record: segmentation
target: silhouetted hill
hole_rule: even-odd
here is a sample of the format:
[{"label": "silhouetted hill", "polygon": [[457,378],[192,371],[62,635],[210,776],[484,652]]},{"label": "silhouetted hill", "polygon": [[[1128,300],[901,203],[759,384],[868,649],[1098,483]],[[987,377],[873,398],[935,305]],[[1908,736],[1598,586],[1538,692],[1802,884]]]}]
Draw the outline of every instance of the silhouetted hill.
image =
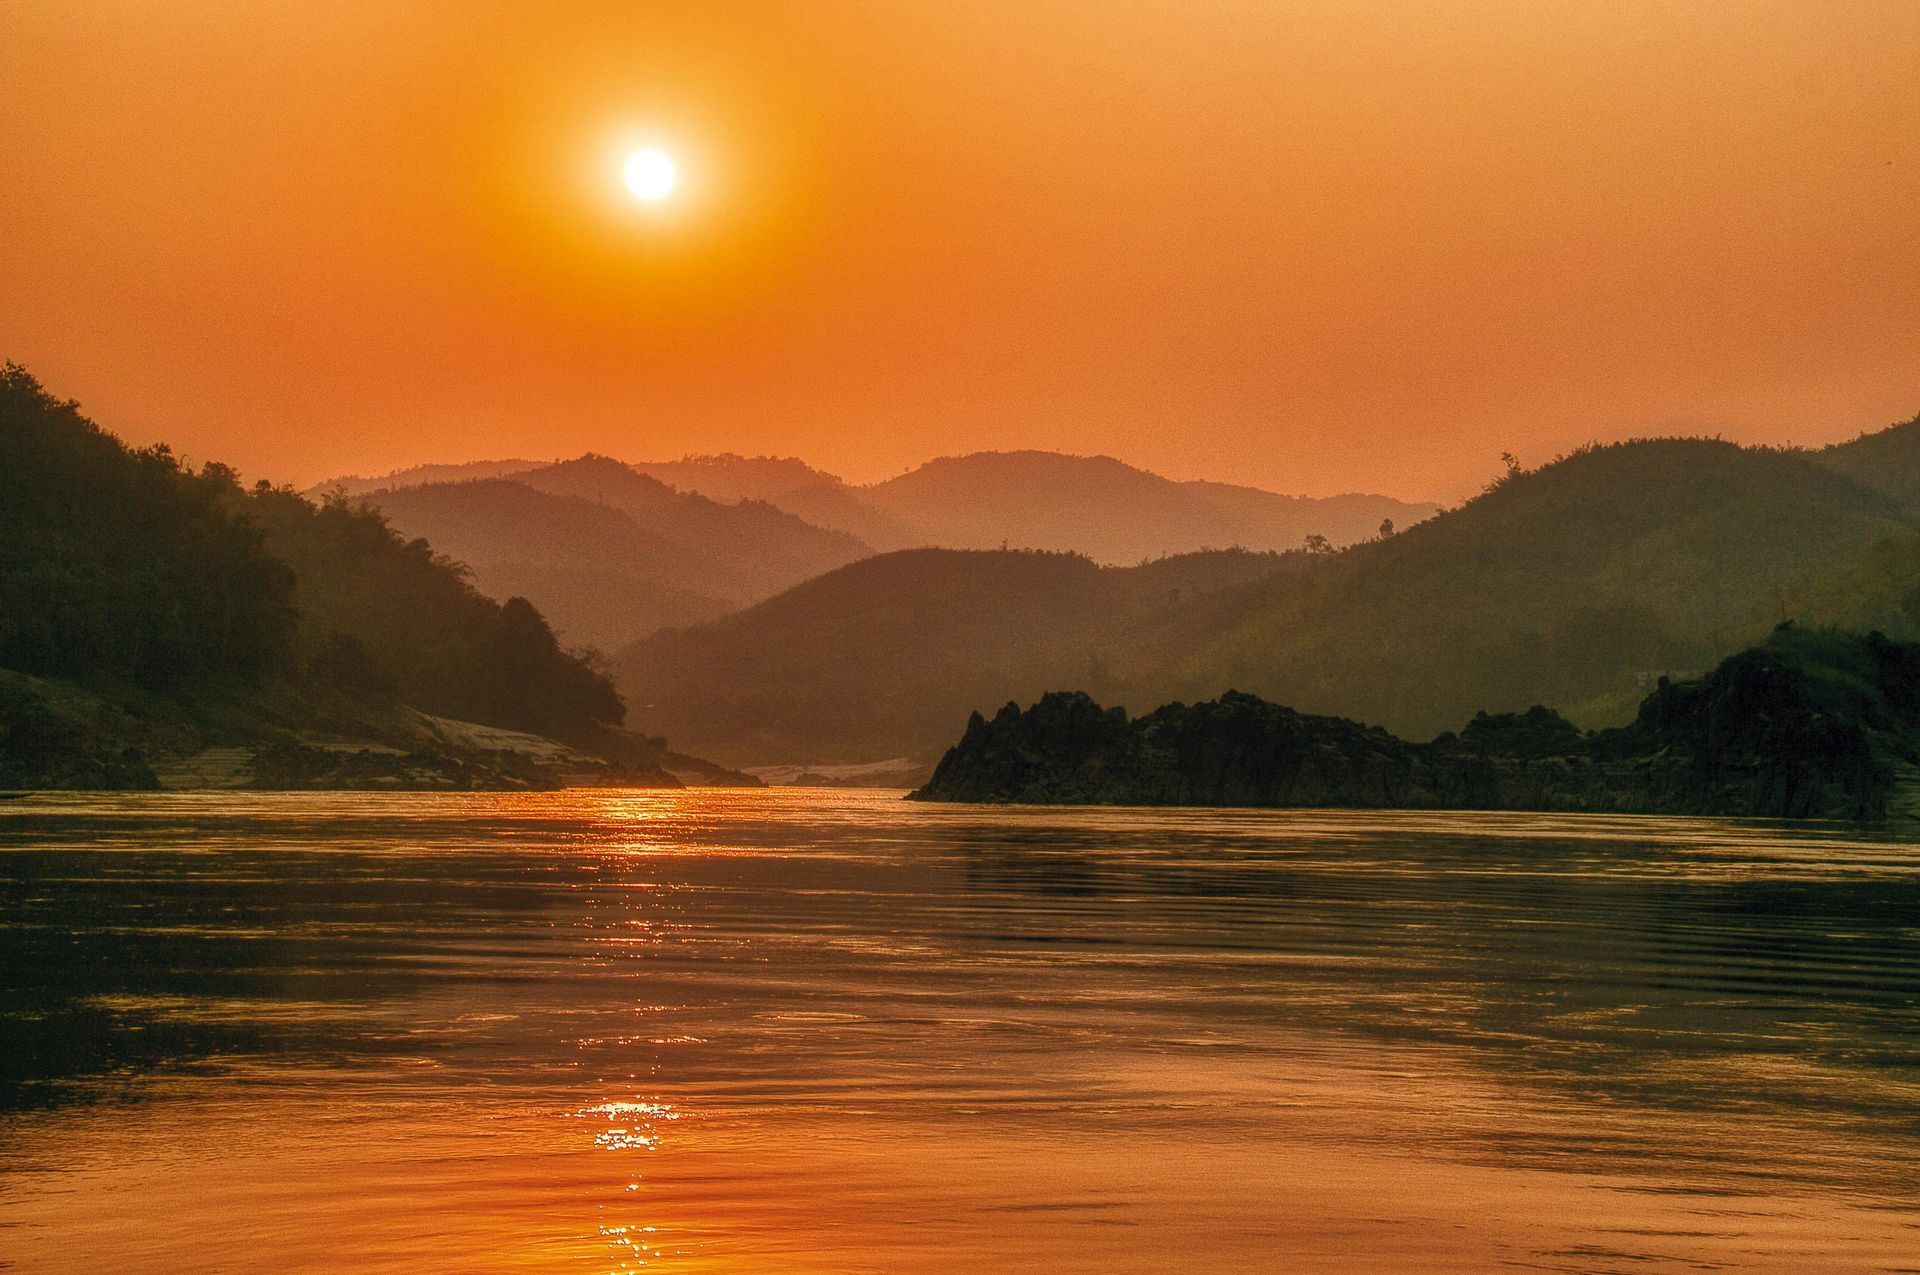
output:
[{"label": "silhouetted hill", "polygon": [[[1261,489],[1216,482],[1175,482],[1107,457],[1082,457],[1042,451],[977,453],[934,460],[900,477],[860,488],[794,458],[721,454],[628,465],[634,474],[727,508],[741,502],[767,504],[813,527],[853,537],[874,552],[919,547],[1044,549],[1083,554],[1122,566],[1172,554],[1227,547],[1290,551],[1315,534],[1338,546],[1374,537],[1385,520],[1402,529],[1438,511],[1435,505],[1361,493],[1323,498],[1282,495]],[[414,467],[383,480],[351,478],[322,483],[315,491],[360,494],[439,482],[501,477],[533,482],[528,476],[576,465],[612,466],[619,463],[590,455],[555,467],[515,460]],[[544,485],[580,496],[619,488],[609,472],[576,486]]]},{"label": "silhouetted hill", "polygon": [[932,460],[906,474],[863,490],[865,500],[921,530],[932,544],[957,548],[1026,548],[1083,553],[1099,561],[1133,563],[1163,551],[1167,525],[1185,520],[1182,548],[1233,546],[1219,520],[1180,493],[1178,485],[1105,457],[1083,458],[1033,451],[984,453]]},{"label": "silhouetted hill", "polygon": [[737,602],[753,602],[870,553],[872,549],[851,534],[819,527],[756,497],[723,502],[694,492],[679,491],[616,460],[592,455],[516,474],[512,480],[545,492],[589,500],[623,512],[644,530],[707,564],[700,569],[710,591]]},{"label": "silhouetted hill", "polygon": [[388,490],[434,483],[459,482],[498,478],[541,467],[543,462],[518,459],[418,465],[377,477],[345,476],[328,480],[304,492],[309,499],[320,500],[330,496],[352,497],[378,490]]},{"label": "silhouetted hill", "polygon": [[1208,481],[1192,481],[1179,484],[1184,490],[1248,531],[1250,547],[1264,535],[1273,548],[1297,548],[1308,534],[1325,534],[1333,545],[1342,546],[1378,536],[1384,521],[1400,531],[1439,512],[1437,504],[1402,501],[1380,495],[1346,494],[1320,498],[1282,495],[1262,489]]},{"label": "silhouetted hill", "polygon": [[863,555],[867,548],[850,536],[814,527],[761,502],[721,503],[674,490],[618,462],[592,456],[517,473],[510,479],[420,485],[362,495],[408,534],[423,536],[471,569],[476,586],[495,597],[521,592],[546,611],[569,640],[610,650],[660,628],[706,620]]},{"label": "silhouetted hill", "polygon": [[1106,563],[1132,563],[1166,554],[1237,546],[1260,550],[1298,549],[1308,535],[1322,535],[1338,545],[1376,535],[1384,517],[1403,527],[1432,514],[1436,508],[1378,497],[1337,497],[1330,500],[1287,496],[1227,484],[1174,482],[1105,456],[1083,457],[1036,451],[978,453],[932,461],[900,477],[859,490],[862,498],[938,545],[969,548],[1014,547],[1080,552]]},{"label": "silhouetted hill", "polygon": [[1523,714],[1479,715],[1460,732],[1420,745],[1344,718],[1308,715],[1237,692],[1197,705],[1169,704],[1135,721],[1079,692],[1049,694],[1025,712],[1011,702],[989,722],[976,712],[916,799],[1059,804],[1310,806],[1555,810],[1853,819],[1920,815],[1920,647],[1883,638],[1782,628],[1765,645],[1729,658],[1700,680],[1659,684],[1628,727],[1586,734],[1541,705]]},{"label": "silhouetted hill", "polygon": [[711,742],[736,761],[828,763],[894,757],[929,750],[988,688],[1107,684],[1101,652],[1160,611],[1186,603],[1196,595],[1289,568],[1303,557],[1230,552],[1184,556],[1133,568],[1102,568],[1083,556],[1043,552],[908,550],[853,563],[742,612],[698,628],[654,635],[623,652],[619,662],[636,729],[666,731],[696,750]]},{"label": "silhouetted hill", "polygon": [[[938,747],[929,726],[966,695],[989,704],[1069,686],[1126,703],[1209,698],[1233,687],[1310,712],[1360,717],[1413,736],[1431,734],[1483,707],[1500,712],[1551,701],[1588,725],[1621,720],[1660,672],[1692,672],[1761,637],[1785,615],[1827,618],[1811,600],[1814,587],[1911,532],[1898,502],[1863,488],[1803,455],[1680,438],[1590,448],[1533,473],[1516,474],[1460,509],[1337,554],[1288,556],[1289,570],[1259,570],[1201,588],[1146,586],[1163,564],[1103,574],[1089,563],[1040,555],[985,555],[992,563],[897,554],[830,577],[718,624],[663,636],[622,658],[622,678],[637,715],[742,761],[870,760]],[[1183,572],[1217,559],[1201,554]]]},{"label": "silhouetted hill", "polygon": [[1868,487],[1907,502],[1920,501],[1920,415],[1912,419],[1812,453],[1816,460]]},{"label": "silhouetted hill", "polygon": [[358,501],[378,510],[405,534],[429,541],[469,569],[474,586],[490,597],[527,596],[548,615],[569,642],[608,649],[658,627],[712,619],[733,609],[728,599],[699,591],[705,559],[691,560],[664,537],[645,531],[619,510],[589,500],[551,494],[512,480],[480,480],[365,493]]},{"label": "silhouetted hill", "polygon": [[[533,595],[571,635],[602,646],[709,614],[708,602],[747,604],[867,553],[919,547],[1032,548],[1084,554],[1104,563],[1123,565],[1210,548],[1297,549],[1312,535],[1338,546],[1376,536],[1386,521],[1401,529],[1435,512],[1436,506],[1362,494],[1311,499],[1216,482],[1175,482],[1112,459],[1031,451],[946,457],[872,487],[856,487],[792,457],[690,456],[678,461],[628,464],[595,455],[549,465],[514,460],[413,468],[384,480],[340,479],[314,489],[377,500],[406,525],[415,503],[393,494],[492,478],[616,507],[642,529],[682,548],[690,570],[678,576],[664,569],[608,574],[604,564],[510,549],[471,520],[459,527],[422,523],[417,527],[474,567],[483,588],[496,593],[504,580],[534,588],[549,569],[555,585]],[[595,599],[626,580],[633,599],[625,605]]]},{"label": "silhouetted hill", "polygon": [[795,458],[755,457],[724,454],[688,457],[676,462],[636,463],[633,469],[683,491],[699,493],[717,501],[757,500],[771,504],[814,525],[851,534],[877,552],[925,544],[924,535],[865,501],[857,490],[835,476],[816,469]]},{"label": "silhouetted hill", "polygon": [[819,526],[833,528],[856,536],[877,551],[929,546],[933,543],[925,531],[877,507],[863,497],[862,490],[835,479],[791,489],[766,498],[773,504]]},{"label": "silhouetted hill", "polygon": [[777,497],[786,492],[827,483],[840,483],[839,479],[794,457],[744,456],[732,453],[687,456],[677,461],[632,463],[633,470],[680,491],[696,493],[726,504],[748,499],[778,503]]}]

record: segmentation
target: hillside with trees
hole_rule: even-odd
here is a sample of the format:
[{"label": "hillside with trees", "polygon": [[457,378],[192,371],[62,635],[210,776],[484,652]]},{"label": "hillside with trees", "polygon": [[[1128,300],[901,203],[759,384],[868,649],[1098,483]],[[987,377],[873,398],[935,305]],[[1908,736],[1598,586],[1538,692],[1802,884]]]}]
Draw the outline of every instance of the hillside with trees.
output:
[{"label": "hillside with trees", "polygon": [[423,539],[405,537],[373,511],[336,501],[317,506],[291,491],[259,485],[243,493],[234,487],[236,516],[260,527],[267,551],[292,570],[296,614],[294,672],[329,681],[338,689],[389,686],[398,700],[432,714],[566,738],[621,724],[624,709],[605,675],[563,649],[543,617],[524,597],[497,603],[474,588],[454,565]]},{"label": "hillside with trees", "polygon": [[1802,590],[1907,527],[1903,506],[1797,454],[1698,439],[1657,439],[1587,448],[1535,472],[1510,474],[1474,501],[1400,534],[1322,559],[1310,573],[1248,589],[1214,606],[1180,616],[1127,664],[1130,677],[1175,699],[1236,687],[1311,712],[1340,712],[1416,736],[1444,729],[1477,709],[1514,709],[1548,701],[1593,724],[1628,712],[1654,673],[1701,670],[1729,651],[1753,644],[1794,609]]},{"label": "hillside with trees", "polygon": [[1080,692],[1053,692],[1025,710],[1010,702],[990,720],[976,712],[917,800],[1044,804],[1186,805],[1574,811],[1842,819],[1912,819],[1920,814],[1920,645],[1863,635],[1782,625],[1762,645],[1729,657],[1702,678],[1657,683],[1628,726],[1586,733],[1544,705],[1522,713],[1478,714],[1461,729],[1418,744],[1345,717],[1307,714],[1236,691],[1193,706],[1175,702],[1133,720]]},{"label": "hillside with trees", "polygon": [[659,779],[659,745],[620,734],[623,706],[607,675],[562,648],[541,614],[523,598],[492,601],[426,542],[400,535],[376,513],[337,501],[320,504],[264,483],[244,489],[225,465],[187,466],[164,447],[130,449],[11,364],[0,375],[0,772],[11,782],[116,782],[147,777],[164,756],[222,746],[315,750],[314,739],[358,737],[382,756],[408,757],[453,784],[499,778],[486,759],[447,744],[420,712],[499,731],[540,734],[631,763],[635,772]]},{"label": "hillside with trees", "polygon": [[1908,605],[1916,548],[1906,506],[1802,454],[1695,439],[1654,439],[1585,449],[1531,473],[1513,470],[1464,507],[1340,552],[1290,555],[1244,579],[1124,591],[1126,606],[1110,601],[1120,580],[1145,581],[1156,567],[1103,573],[1086,561],[1012,558],[949,583],[949,560],[898,555],[870,561],[718,623],[660,637],[622,658],[622,677],[639,721],[698,735],[704,746],[747,761],[861,760],[938,748],[971,710],[1055,690],[1086,690],[1110,705],[1205,699],[1235,688],[1304,711],[1360,718],[1418,739],[1457,724],[1477,710],[1508,711],[1554,702],[1584,726],[1622,722],[1658,675],[1694,673],[1759,640],[1783,618],[1840,622],[1854,572],[1871,576],[1882,612]]},{"label": "hillside with trees", "polygon": [[1107,656],[1164,615],[1206,594],[1302,567],[1305,556],[1226,551],[1175,557],[1131,568],[1101,567],[1085,556],[1032,551],[967,551],[907,550],[853,563],[740,613],[697,628],[661,633],[628,648],[618,661],[635,728],[662,732],[732,762],[853,762],[915,755],[940,746],[974,705],[1063,685],[1113,689]]},{"label": "hillside with trees", "polygon": [[1812,453],[1814,459],[1865,486],[1907,502],[1920,501],[1920,415],[1909,420]]}]

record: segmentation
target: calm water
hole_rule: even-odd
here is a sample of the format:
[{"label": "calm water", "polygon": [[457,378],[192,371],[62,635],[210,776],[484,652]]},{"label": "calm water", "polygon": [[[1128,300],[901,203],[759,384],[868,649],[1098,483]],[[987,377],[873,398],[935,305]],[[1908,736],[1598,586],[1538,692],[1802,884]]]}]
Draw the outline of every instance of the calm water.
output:
[{"label": "calm water", "polygon": [[620,1272],[1209,1271],[1859,1271],[1920,1269],[1920,849],[1848,832],[1681,820],[1269,812],[1022,811],[910,805],[893,794],[785,791],[667,794],[44,797],[0,804],[0,1265],[24,1271]]}]

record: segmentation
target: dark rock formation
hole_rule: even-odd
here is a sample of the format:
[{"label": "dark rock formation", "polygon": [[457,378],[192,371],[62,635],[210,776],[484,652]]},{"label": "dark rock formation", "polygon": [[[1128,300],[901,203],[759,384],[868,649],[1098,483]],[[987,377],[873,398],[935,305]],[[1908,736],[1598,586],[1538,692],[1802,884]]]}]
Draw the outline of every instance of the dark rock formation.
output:
[{"label": "dark rock formation", "polygon": [[1698,681],[1662,682],[1628,727],[1586,734],[1544,706],[1521,714],[1479,715],[1461,731],[1421,745],[1342,718],[1305,715],[1239,692],[1194,705],[1170,704],[1134,721],[1080,693],[1050,693],[1025,712],[1010,703],[989,721],[977,713],[916,799],[1055,804],[1229,805],[1646,812],[1863,819],[1901,813],[1920,752],[1920,647],[1864,636],[1781,629],[1766,646],[1740,653]]}]

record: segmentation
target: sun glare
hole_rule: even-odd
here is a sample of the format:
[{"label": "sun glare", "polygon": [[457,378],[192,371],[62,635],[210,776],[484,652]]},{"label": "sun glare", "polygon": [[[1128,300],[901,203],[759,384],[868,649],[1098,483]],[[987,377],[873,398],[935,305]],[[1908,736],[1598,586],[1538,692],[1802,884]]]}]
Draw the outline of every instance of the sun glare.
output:
[{"label": "sun glare", "polygon": [[623,171],[626,186],[635,197],[645,202],[654,203],[665,199],[675,190],[678,178],[677,168],[672,158],[662,150],[650,147],[634,151],[626,160]]}]

